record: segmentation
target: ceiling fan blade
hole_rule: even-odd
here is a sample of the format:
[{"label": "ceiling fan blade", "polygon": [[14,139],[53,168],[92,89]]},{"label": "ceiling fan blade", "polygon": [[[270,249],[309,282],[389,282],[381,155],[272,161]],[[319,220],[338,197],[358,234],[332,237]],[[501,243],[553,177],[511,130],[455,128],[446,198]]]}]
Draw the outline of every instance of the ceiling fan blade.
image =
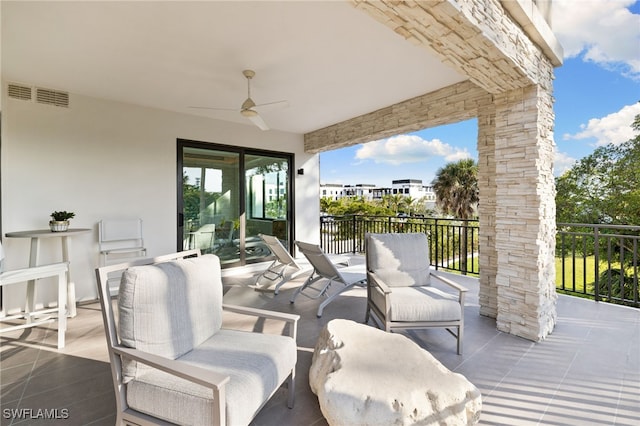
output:
[{"label": "ceiling fan blade", "polygon": [[224,108],[214,107],[194,106],[189,106],[186,108],[193,109],[201,109],[208,110],[227,111],[238,111],[238,109],[236,108]]},{"label": "ceiling fan blade", "polygon": [[287,100],[281,100],[279,101],[271,102],[259,104],[254,106],[254,108],[257,108],[263,110],[270,110],[276,108],[285,108],[289,106],[289,104]]},{"label": "ceiling fan blade", "polygon": [[265,131],[265,130],[269,130],[269,128],[262,118],[257,113],[253,115],[246,117],[254,124],[262,130]]},{"label": "ceiling fan blade", "polygon": [[[251,97],[251,79],[255,76],[255,72],[252,70],[244,70],[243,73],[247,81],[247,98],[242,104],[239,111],[241,115],[252,121],[252,123],[262,130],[269,130],[269,128],[256,109],[260,109],[262,111],[268,111],[277,108],[284,108],[289,106],[288,101],[284,100],[259,104],[257,106]],[[238,111],[238,109],[232,108],[221,108],[198,106],[190,106],[187,108],[196,109],[226,111]]]}]

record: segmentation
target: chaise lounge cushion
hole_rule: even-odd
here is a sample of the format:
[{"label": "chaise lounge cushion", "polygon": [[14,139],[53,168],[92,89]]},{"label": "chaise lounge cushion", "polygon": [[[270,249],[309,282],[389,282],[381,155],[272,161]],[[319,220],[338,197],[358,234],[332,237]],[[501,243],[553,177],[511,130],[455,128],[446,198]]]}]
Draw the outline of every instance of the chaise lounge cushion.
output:
[{"label": "chaise lounge cushion", "polygon": [[[247,338],[248,332],[221,329],[216,335],[179,359],[185,363],[207,368],[225,375],[229,375],[231,379],[226,385],[227,405],[226,409],[227,425],[247,425],[261,407],[266,397],[271,394],[290,373],[292,367],[296,362],[296,345],[293,339],[283,336],[251,333],[251,337]],[[211,391],[203,387],[155,370],[148,370],[127,385],[127,402],[132,408],[164,419],[171,422],[183,424],[213,424]],[[214,360],[215,366],[211,365]]]}]

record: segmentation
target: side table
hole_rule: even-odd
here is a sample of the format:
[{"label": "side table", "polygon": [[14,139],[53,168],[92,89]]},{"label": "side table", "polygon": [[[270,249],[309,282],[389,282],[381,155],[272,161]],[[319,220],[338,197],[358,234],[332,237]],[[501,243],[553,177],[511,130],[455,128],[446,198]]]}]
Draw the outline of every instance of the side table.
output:
[{"label": "side table", "polygon": [[[5,236],[9,238],[31,238],[29,265],[31,267],[38,266],[38,261],[40,244],[40,240],[44,238],[61,238],[62,252],[62,262],[69,262],[69,238],[74,236],[91,232],[91,229],[81,228],[67,230],[63,232],[53,232],[47,229],[12,232],[6,233]],[[75,292],[75,285],[71,278],[71,267],[66,272],[67,282],[67,287],[68,313],[70,317],[75,317],[77,313],[76,309]],[[26,307],[25,311],[29,313],[33,311],[34,307],[35,280],[30,280],[27,284],[27,294]]]}]

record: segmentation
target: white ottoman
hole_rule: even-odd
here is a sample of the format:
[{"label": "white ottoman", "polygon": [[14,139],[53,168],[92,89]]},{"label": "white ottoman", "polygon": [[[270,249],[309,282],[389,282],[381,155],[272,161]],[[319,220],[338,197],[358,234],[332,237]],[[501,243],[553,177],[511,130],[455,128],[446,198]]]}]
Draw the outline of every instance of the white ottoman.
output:
[{"label": "white ottoman", "polygon": [[351,321],[337,319],[329,322],[322,331],[316,344],[309,376],[311,389],[318,397],[322,413],[330,425],[409,425],[413,424],[430,425],[470,425],[478,422],[481,410],[481,395],[478,389],[463,376],[450,371],[431,355],[408,338]]}]

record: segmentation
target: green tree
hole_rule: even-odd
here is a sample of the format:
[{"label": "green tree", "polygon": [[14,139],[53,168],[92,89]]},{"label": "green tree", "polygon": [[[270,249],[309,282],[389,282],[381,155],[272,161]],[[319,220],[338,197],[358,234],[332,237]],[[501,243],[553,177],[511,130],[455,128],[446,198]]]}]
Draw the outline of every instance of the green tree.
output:
[{"label": "green tree", "polygon": [[[479,193],[477,176],[478,168],[476,162],[472,159],[464,159],[456,162],[449,163],[437,171],[433,184],[436,197],[436,203],[440,208],[444,214],[449,214],[460,219],[471,219],[475,214],[475,209],[479,200]],[[467,233],[463,232],[461,236],[461,243],[462,251],[459,261],[463,271],[467,271],[468,243]]]},{"label": "green tree", "polygon": [[472,159],[464,159],[456,162],[448,163],[437,171],[433,184],[436,197],[436,203],[444,214],[449,214],[460,219],[469,219],[473,217],[475,213],[475,209],[479,200],[479,193],[477,175],[478,168],[476,162]]},{"label": "green tree", "polygon": [[403,196],[399,194],[389,195],[384,195],[384,200],[386,204],[387,208],[393,211],[393,213],[397,215],[398,211],[404,206],[405,201]]},{"label": "green tree", "polygon": [[[556,217],[558,222],[594,224],[640,225],[640,115],[636,115],[632,127],[638,133],[635,137],[619,145],[610,144],[596,148],[592,154],[579,160],[567,171],[556,179]],[[636,301],[640,291],[634,284],[634,248],[633,239],[611,238],[605,247],[601,247],[601,258],[610,257],[599,276],[599,290],[602,297],[623,298]],[[583,247],[593,247],[594,236],[583,236],[590,241]],[[616,234],[627,234],[625,229],[617,229]],[[594,254],[588,248],[586,255]],[[576,249],[581,250],[582,243]],[[558,241],[559,248],[563,241]]]},{"label": "green tree", "polygon": [[325,196],[320,198],[320,211],[324,213],[328,213],[332,207],[336,205],[338,203],[330,197]]},{"label": "green tree", "polygon": [[407,214],[411,215],[413,208],[417,201],[418,200],[410,196],[405,196],[404,199],[404,205],[408,210]]},{"label": "green tree", "polygon": [[[583,158],[567,171],[556,179],[556,217],[558,222],[640,225],[640,133],[636,137],[619,145],[610,144],[596,148],[592,154]],[[640,132],[640,114],[634,119],[633,129]]]},{"label": "green tree", "polygon": [[218,198],[220,194],[207,192],[202,188],[200,186],[199,181],[194,184],[189,183],[189,178],[186,173],[183,173],[183,197],[185,222],[191,226],[196,228],[205,223],[208,218],[203,217],[206,211],[206,208]]},{"label": "green tree", "polygon": [[389,210],[376,203],[370,202],[360,195],[359,197],[343,197],[338,200],[331,203],[328,207],[326,211],[329,214],[338,216],[345,215],[367,215],[371,216],[380,215],[389,215]]}]

